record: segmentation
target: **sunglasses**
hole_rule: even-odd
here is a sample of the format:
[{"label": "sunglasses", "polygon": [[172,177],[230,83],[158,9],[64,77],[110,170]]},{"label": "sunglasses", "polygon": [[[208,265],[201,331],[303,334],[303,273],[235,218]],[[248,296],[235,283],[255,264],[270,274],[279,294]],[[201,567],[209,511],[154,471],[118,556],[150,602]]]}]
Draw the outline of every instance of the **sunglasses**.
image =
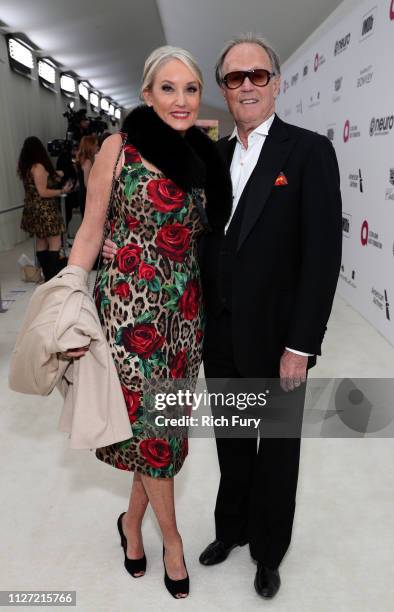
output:
[{"label": "sunglasses", "polygon": [[255,86],[262,87],[266,86],[269,82],[271,78],[276,75],[264,69],[255,69],[253,70],[242,70],[230,72],[224,76],[222,80],[225,85],[228,89],[235,89],[239,88],[247,77]]}]

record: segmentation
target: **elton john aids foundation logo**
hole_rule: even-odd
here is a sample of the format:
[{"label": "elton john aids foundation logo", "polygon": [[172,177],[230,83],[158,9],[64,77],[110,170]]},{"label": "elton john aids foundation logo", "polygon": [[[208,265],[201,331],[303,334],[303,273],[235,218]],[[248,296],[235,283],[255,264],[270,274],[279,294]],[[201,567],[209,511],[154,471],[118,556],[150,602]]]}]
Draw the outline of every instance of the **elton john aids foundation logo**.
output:
[{"label": "elton john aids foundation logo", "polygon": [[364,220],[364,221],[361,228],[361,242],[362,246],[366,246],[368,243],[369,226],[367,220]]},{"label": "elton john aids foundation logo", "polygon": [[361,132],[356,124],[351,124],[349,120],[346,120],[343,130],[343,139],[346,144],[350,139],[358,138],[361,136]]},{"label": "elton john aids foundation logo", "polygon": [[390,11],[390,20],[394,20],[394,0],[391,0]]},{"label": "elton john aids foundation logo", "polygon": [[343,139],[345,143],[347,143],[349,139],[350,135],[350,122],[348,119],[345,123],[343,133]]},{"label": "elton john aids foundation logo", "polygon": [[325,62],[326,61],[324,56],[318,53],[315,54],[314,63],[314,71],[317,72],[320,66],[324,64]]}]

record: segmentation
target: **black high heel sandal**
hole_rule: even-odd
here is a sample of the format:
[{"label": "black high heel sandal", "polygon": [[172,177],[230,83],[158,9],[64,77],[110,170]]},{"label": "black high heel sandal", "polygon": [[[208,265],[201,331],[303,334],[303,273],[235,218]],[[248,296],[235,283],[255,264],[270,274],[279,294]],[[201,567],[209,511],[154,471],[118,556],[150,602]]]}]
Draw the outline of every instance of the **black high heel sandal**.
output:
[{"label": "black high heel sandal", "polygon": [[[122,524],[122,517],[127,513],[123,512],[119,517],[117,523],[118,530],[120,535],[121,542],[121,546],[123,547],[125,557],[124,561],[124,565],[129,574],[135,578],[141,577],[145,574],[147,561],[144,553],[143,557],[139,559],[129,559],[127,556],[127,540],[124,534]],[[144,574],[138,576],[142,571]]]},{"label": "black high heel sandal", "polygon": [[[189,595],[190,587],[190,583],[189,574],[185,579],[174,580],[169,577],[167,573],[164,557],[165,555],[165,548],[163,543],[163,563],[165,572],[164,575],[164,582],[167,589],[172,596],[176,599],[183,599],[186,597],[177,597],[177,594],[182,594]],[[187,573],[187,570],[184,557],[183,556],[183,560],[185,567]]]}]

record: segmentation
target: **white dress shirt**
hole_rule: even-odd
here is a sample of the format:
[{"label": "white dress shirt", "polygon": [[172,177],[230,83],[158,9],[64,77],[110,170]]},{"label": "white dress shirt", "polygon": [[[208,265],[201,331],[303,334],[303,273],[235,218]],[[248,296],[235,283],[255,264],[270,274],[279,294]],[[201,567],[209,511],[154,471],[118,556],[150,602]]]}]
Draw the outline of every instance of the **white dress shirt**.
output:
[{"label": "white dress shirt", "polygon": [[[244,189],[258,161],[264,143],[275,116],[274,112],[269,118],[253,130],[248,136],[248,146],[245,148],[239,136],[237,127],[235,127],[233,132],[229,138],[229,140],[236,138],[237,140],[234,151],[230,170],[233,188],[233,204],[230,218],[225,228],[225,234],[230,224]],[[292,349],[285,347],[289,351],[302,356],[310,356],[311,354]]]}]

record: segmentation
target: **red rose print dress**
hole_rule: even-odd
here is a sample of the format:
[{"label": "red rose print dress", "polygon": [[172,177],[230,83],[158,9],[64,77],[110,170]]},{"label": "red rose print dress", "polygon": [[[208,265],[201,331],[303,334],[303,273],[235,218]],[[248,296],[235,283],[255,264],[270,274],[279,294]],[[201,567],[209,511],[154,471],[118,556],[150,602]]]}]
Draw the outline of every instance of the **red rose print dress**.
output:
[{"label": "red rose print dress", "polygon": [[147,379],[155,381],[186,379],[194,389],[201,362],[204,324],[199,266],[197,260],[197,242],[204,229],[194,201],[197,197],[204,205],[205,195],[202,189],[187,194],[161,173],[147,170],[134,146],[127,144],[125,148],[125,162],[115,188],[110,220],[112,240],[119,246],[114,260],[99,269],[95,295],[95,299],[100,318],[120,379],[134,436],[127,441],[96,449],[97,458],[119,469],[135,471],[154,477],[171,478],[179,471],[188,452],[188,441],[186,436],[156,425],[147,407],[143,387]]}]

